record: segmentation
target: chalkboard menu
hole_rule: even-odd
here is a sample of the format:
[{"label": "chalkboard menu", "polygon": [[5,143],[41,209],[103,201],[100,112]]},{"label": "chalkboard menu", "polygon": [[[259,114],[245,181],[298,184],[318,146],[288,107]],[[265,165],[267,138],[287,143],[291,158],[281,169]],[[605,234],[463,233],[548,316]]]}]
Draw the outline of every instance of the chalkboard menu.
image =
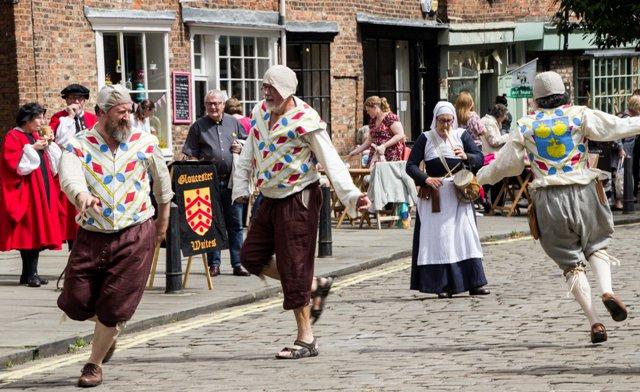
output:
[{"label": "chalkboard menu", "polygon": [[173,84],[172,82],[173,90],[173,124],[190,124],[192,119],[191,112],[191,74],[188,72],[179,72],[175,71],[172,76]]}]

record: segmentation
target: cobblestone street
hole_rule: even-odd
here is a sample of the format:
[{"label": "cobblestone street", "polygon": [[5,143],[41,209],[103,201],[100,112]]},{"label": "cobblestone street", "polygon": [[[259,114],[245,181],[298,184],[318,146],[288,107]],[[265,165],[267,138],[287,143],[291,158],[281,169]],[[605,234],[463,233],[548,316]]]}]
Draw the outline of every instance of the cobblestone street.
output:
[{"label": "cobblestone street", "polygon": [[[409,260],[405,259],[341,279],[315,329],[320,346],[320,357],[295,361],[277,361],[273,356],[280,348],[293,343],[294,325],[292,314],[283,312],[278,298],[226,310],[124,337],[112,361],[104,366],[105,384],[95,390],[130,391],[363,391],[637,391],[640,380],[640,324],[635,316],[640,270],[637,266],[639,245],[638,226],[618,227],[610,253],[622,261],[622,265],[613,269],[614,287],[629,306],[630,318],[621,323],[612,322],[598,298],[598,311],[609,332],[609,342],[596,346],[589,344],[588,325],[577,304],[569,298],[560,272],[552,261],[545,257],[539,245],[528,239],[485,246],[485,264],[491,295],[479,299],[461,295],[448,300],[408,291]],[[33,362],[8,370],[15,373],[25,370],[26,376],[0,386],[8,390],[58,391],[77,390],[74,386],[88,351],[84,349],[79,353],[39,362],[69,359],[56,369]],[[599,294],[592,275],[588,272],[594,296]]]}]

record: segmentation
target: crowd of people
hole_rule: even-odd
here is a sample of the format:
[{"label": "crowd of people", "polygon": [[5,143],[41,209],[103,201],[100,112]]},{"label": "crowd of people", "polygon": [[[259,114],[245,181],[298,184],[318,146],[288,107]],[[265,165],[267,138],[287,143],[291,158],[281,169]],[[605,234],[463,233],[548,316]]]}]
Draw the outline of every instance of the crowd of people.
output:
[{"label": "crowd of people", "polygon": [[[420,189],[413,242],[410,289],[447,298],[466,291],[472,296],[489,294],[473,200],[463,187],[474,186],[474,181],[458,184],[459,174],[477,173],[477,181],[493,198],[498,181],[522,173],[527,158],[535,179],[531,182],[532,230],[546,253],[562,270],[569,290],[583,310],[589,322],[593,344],[607,340],[606,330],[596,311],[585,274],[587,264],[594,270],[604,306],[616,322],[627,318],[627,307],[613,290],[610,267],[614,260],[606,251],[614,231],[611,210],[601,181],[609,176],[588,164],[589,143],[617,141],[626,155],[638,155],[633,142],[640,131],[640,96],[630,97],[627,113],[617,116],[570,104],[561,76],[547,71],[536,76],[533,90],[536,109],[513,125],[505,97],[500,95],[484,117],[477,115],[471,93],[461,92],[455,102],[437,102],[430,128],[419,136],[407,158],[404,128],[384,97],[370,96],[363,105],[369,117],[368,133],[349,156],[365,153],[369,168],[377,162],[407,160],[406,172]],[[0,219],[12,223],[0,226],[0,251],[19,250],[23,262],[19,284],[36,287],[49,283],[38,274],[38,256],[43,249],[60,249],[64,241],[71,251],[65,271],[64,288],[58,299],[58,306],[70,319],[95,322],[92,350],[77,385],[89,388],[102,383],[102,366],[113,356],[119,333],[139,305],[149,273],[154,250],[166,234],[172,190],[168,169],[151,121],[155,103],[146,99],[134,105],[129,91],[121,85],[107,85],[97,93],[95,114],[84,109],[90,90],[74,83],[61,91],[66,107],[53,115],[47,126],[44,107],[34,102],[19,107],[15,127],[6,133],[0,157]],[[330,140],[326,124],[312,107],[295,96],[298,82],[294,70],[275,64],[264,73],[262,88],[264,98],[244,117],[239,101],[216,89],[204,96],[206,115],[192,123],[182,150],[185,158],[210,162],[215,166],[221,191],[221,205],[227,234],[233,276],[268,277],[280,281],[284,295],[283,309],[292,310],[297,328],[294,344],[277,352],[276,359],[299,359],[319,355],[319,345],[311,327],[321,316],[334,279],[314,275],[315,248],[322,195],[320,189],[320,165],[331,182],[335,193],[351,217],[371,208],[369,197],[355,186],[346,166]],[[243,240],[243,211],[254,194],[259,193],[247,234]],[[207,254],[210,276],[220,275],[221,253],[217,250]]]}]

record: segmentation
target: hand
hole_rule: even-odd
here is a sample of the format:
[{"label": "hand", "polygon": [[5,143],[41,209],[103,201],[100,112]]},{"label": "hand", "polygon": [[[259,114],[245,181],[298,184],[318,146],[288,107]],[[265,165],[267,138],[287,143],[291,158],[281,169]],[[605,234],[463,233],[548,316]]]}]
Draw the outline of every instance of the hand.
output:
[{"label": "hand", "polygon": [[242,145],[236,140],[234,140],[231,145],[231,152],[235,154],[240,154],[242,149]]},{"label": "hand", "polygon": [[87,192],[80,192],[76,197],[76,206],[78,207],[80,214],[84,214],[88,208],[92,208],[96,213],[100,214],[99,203],[100,203],[99,199]]},{"label": "hand", "polygon": [[466,161],[468,158],[467,154],[466,154],[462,148],[456,147],[458,148],[454,148],[453,151],[456,156],[464,161]]},{"label": "hand", "polygon": [[166,234],[168,227],[168,218],[159,218],[155,220],[156,232],[156,245],[159,245],[166,238]]},{"label": "hand", "polygon": [[425,181],[425,183],[434,189],[439,189],[442,185],[442,180],[436,177],[428,177]]},{"label": "hand", "polygon": [[358,210],[358,211],[363,212],[368,210],[372,204],[370,200],[366,194],[361,194],[358,199],[356,206]]},{"label": "hand", "polygon": [[234,203],[240,204],[244,204],[248,203],[249,199],[249,198],[248,194],[247,196],[242,196],[235,199]]},{"label": "hand", "polygon": [[44,150],[48,145],[48,144],[47,140],[43,139],[37,139],[31,146],[36,150]]},{"label": "hand", "polygon": [[68,105],[65,109],[70,117],[75,117],[77,113],[79,110],[79,105],[75,104],[70,104],[72,105]]},{"label": "hand", "polygon": [[622,159],[624,159],[626,157],[626,153],[624,149],[620,149],[619,153],[619,157]]},{"label": "hand", "polygon": [[384,144],[381,145],[376,147],[376,152],[381,156],[385,154],[386,148]]}]

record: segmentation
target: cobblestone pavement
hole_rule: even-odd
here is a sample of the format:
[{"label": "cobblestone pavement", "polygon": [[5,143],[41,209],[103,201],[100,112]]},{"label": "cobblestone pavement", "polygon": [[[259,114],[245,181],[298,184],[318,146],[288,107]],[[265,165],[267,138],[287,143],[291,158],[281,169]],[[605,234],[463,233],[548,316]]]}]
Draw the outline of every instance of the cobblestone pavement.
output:
[{"label": "cobblestone pavement", "polygon": [[[111,363],[104,365],[105,384],[95,390],[126,391],[415,391],[629,391],[640,390],[640,324],[634,314],[640,271],[637,267],[640,226],[617,228],[611,253],[622,261],[622,266],[613,269],[614,288],[622,294],[630,309],[630,318],[622,323],[614,323],[598,300],[598,309],[609,332],[609,342],[596,346],[589,344],[588,325],[575,302],[568,298],[560,272],[543,254],[539,245],[531,239],[485,246],[485,266],[492,295],[474,299],[464,295],[442,300],[408,290],[409,260],[403,260],[342,279],[338,288],[329,299],[326,311],[315,328],[320,346],[320,357],[295,361],[280,361],[272,358],[279,349],[293,342],[294,326],[291,313],[282,312],[279,298],[227,310],[218,313],[124,337]],[[79,354],[59,357],[64,365],[54,370],[35,369],[50,358],[13,368],[9,372],[27,371],[27,376],[2,386],[7,390],[71,391],[87,354],[86,349]],[[598,293],[590,273],[594,295]]]}]

